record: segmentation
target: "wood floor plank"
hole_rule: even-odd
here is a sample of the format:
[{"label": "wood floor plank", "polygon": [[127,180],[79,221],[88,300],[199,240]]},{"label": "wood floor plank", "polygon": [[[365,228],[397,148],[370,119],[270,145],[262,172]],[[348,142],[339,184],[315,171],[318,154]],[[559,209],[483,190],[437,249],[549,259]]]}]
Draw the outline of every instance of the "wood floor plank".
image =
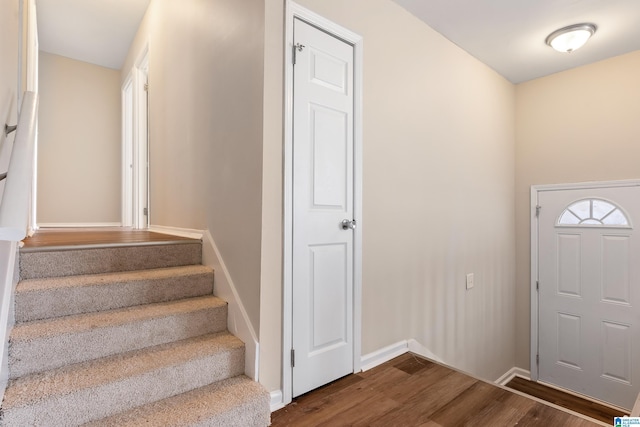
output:
[{"label": "wood floor plank", "polygon": [[33,236],[27,238],[23,241],[25,248],[40,248],[62,246],[75,246],[105,244],[121,244],[178,241],[193,240],[185,237],[177,236],[143,230],[136,230],[118,227],[110,228],[80,228],[58,229],[43,229],[37,230]]},{"label": "wood floor plank", "polygon": [[366,372],[351,375],[295,399],[293,403],[272,414],[272,426],[421,426],[425,427],[474,426],[557,426],[590,427],[600,425],[496,386],[412,354],[406,354]]},{"label": "wood floor plank", "polygon": [[629,413],[612,408],[556,389],[545,385],[518,377],[514,377],[506,386],[513,389],[552,403],[586,415],[590,417],[611,424],[614,417],[619,416],[629,415]]},{"label": "wood floor plank", "polygon": [[474,420],[483,409],[493,403],[498,394],[504,391],[483,381],[476,381],[473,385],[465,390],[428,418],[440,424],[455,425],[464,425]]}]

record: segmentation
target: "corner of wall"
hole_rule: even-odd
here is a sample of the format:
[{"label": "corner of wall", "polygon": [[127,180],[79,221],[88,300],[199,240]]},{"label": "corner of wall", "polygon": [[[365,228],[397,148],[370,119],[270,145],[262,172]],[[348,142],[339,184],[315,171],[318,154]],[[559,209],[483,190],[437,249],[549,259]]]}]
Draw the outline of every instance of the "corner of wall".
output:
[{"label": "corner of wall", "polygon": [[495,383],[503,386],[510,382],[514,377],[521,377],[530,380],[531,376],[530,371],[516,367],[513,367],[508,371],[500,377],[494,381]]},{"label": "corner of wall", "polygon": [[436,355],[431,351],[416,340],[411,338],[408,342],[408,351],[409,351],[424,357],[440,363],[447,364],[440,357]]}]

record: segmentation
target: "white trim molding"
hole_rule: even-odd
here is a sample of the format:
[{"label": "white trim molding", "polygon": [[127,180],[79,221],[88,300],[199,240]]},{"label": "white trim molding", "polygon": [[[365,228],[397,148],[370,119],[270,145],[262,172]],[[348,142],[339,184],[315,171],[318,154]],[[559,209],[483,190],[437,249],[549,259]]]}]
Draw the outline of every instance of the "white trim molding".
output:
[{"label": "white trim molding", "polygon": [[539,224],[536,212],[539,201],[539,193],[547,191],[575,190],[584,189],[612,188],[621,187],[633,187],[640,186],[640,180],[619,180],[615,181],[600,181],[558,184],[532,185],[530,192],[530,237],[531,259],[530,292],[530,317],[531,321],[530,352],[530,379],[537,382],[539,378],[539,371],[537,361],[537,356],[539,352],[539,318],[538,314],[539,310],[539,306],[537,286],[539,263],[539,243],[538,239],[539,231]]},{"label": "white trim molding", "polygon": [[530,371],[517,367],[513,367],[493,382],[497,384],[504,386],[509,382],[515,377],[520,377],[529,380],[531,379]]},{"label": "white trim molding", "polygon": [[203,239],[206,232],[202,230],[183,228],[164,226],[156,225],[152,225],[147,229],[150,231],[159,233],[172,235],[194,239],[199,240]]},{"label": "white trim molding", "polygon": [[403,340],[362,356],[361,359],[361,370],[366,371],[371,369],[384,363],[409,351],[408,340]]},{"label": "white trim molding", "polygon": [[285,405],[283,399],[283,397],[282,390],[276,390],[270,392],[270,411],[273,412],[283,408]]},{"label": "white trim molding", "polygon": [[285,43],[284,47],[285,73],[284,154],[283,235],[283,290],[282,383],[283,403],[288,404],[292,399],[291,349],[292,345],[292,275],[293,251],[292,246],[293,224],[293,132],[293,67],[292,56],[294,19],[298,18],[352,45],[354,50],[354,218],[358,224],[358,228],[354,230],[354,253],[353,338],[354,342],[353,355],[354,372],[361,371],[361,356],[362,324],[361,315],[362,293],[362,235],[363,231],[362,198],[362,164],[362,140],[363,44],[363,37],[307,9],[290,0],[286,0]]},{"label": "white trim molding", "polygon": [[12,241],[0,241],[0,343],[0,402],[1,402],[9,379],[8,356],[8,337],[14,322],[13,315],[13,304],[15,289],[18,279],[17,269],[18,257],[18,242]]},{"label": "white trim molding", "polygon": [[206,230],[203,236],[202,260],[203,264],[214,269],[215,273],[214,294],[224,300],[228,303],[228,308],[227,327],[230,333],[236,336],[245,343],[245,374],[255,381],[258,381],[259,367],[259,344],[257,336],[235,287],[234,283],[210,232]]},{"label": "white trim molding", "polygon": [[245,374],[254,380],[258,382],[259,362],[259,343],[254,329],[249,320],[247,313],[237,292],[234,283],[211,234],[209,230],[202,230],[153,225],[148,230],[155,232],[202,240],[202,264],[212,268],[215,272],[214,287],[214,295],[226,301],[228,305],[227,328],[229,332],[236,336],[245,343]]},{"label": "white trim molding", "polygon": [[91,228],[114,227],[121,227],[123,223],[119,222],[97,222],[93,223],[42,223],[38,224],[38,229],[49,228]]},{"label": "white trim molding", "polygon": [[406,340],[403,340],[362,356],[361,361],[361,368],[363,372],[371,369],[405,353],[410,352],[438,363],[447,365],[443,360],[427,348],[414,339],[410,339]]},{"label": "white trim molding", "polygon": [[416,354],[439,363],[446,364],[440,357],[435,354],[430,350],[414,339],[408,339],[408,347],[409,351]]}]

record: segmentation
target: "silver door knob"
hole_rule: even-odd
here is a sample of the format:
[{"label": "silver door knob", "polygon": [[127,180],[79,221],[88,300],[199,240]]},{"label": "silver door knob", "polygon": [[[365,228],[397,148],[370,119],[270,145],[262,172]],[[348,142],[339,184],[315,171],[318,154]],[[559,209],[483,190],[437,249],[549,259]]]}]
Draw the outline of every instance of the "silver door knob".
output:
[{"label": "silver door knob", "polygon": [[341,226],[343,230],[347,230],[351,229],[352,230],[356,228],[356,221],[355,219],[353,220],[345,219],[341,222]]}]

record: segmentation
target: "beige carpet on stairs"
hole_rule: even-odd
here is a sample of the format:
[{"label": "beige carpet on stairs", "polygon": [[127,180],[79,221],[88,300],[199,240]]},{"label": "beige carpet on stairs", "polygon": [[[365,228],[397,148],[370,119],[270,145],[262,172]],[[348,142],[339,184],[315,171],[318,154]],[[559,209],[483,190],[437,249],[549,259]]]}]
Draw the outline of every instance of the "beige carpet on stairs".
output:
[{"label": "beige carpet on stairs", "polygon": [[15,325],[10,335],[9,348],[10,381],[1,407],[0,426],[77,426],[86,424],[98,426],[264,426],[270,423],[269,394],[257,383],[244,376],[244,344],[226,331],[227,304],[213,296],[213,271],[201,265],[201,242],[186,242],[168,244],[63,250],[29,250],[20,253],[20,280],[15,295]]}]

